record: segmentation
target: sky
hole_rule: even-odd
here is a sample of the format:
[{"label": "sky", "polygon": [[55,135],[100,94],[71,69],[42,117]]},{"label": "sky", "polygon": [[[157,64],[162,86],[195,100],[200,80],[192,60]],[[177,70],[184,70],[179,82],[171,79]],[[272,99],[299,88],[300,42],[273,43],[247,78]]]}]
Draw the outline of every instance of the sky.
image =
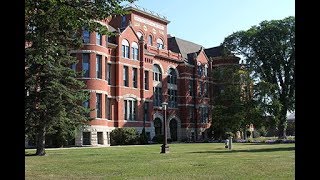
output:
[{"label": "sky", "polygon": [[259,23],[265,20],[278,20],[283,19],[289,16],[295,16],[295,0],[137,0],[134,4],[155,12],[167,17],[170,22],[168,25],[168,34],[201,45],[207,48],[218,46],[223,42],[224,38],[237,31],[246,30],[255,25],[259,25]]}]

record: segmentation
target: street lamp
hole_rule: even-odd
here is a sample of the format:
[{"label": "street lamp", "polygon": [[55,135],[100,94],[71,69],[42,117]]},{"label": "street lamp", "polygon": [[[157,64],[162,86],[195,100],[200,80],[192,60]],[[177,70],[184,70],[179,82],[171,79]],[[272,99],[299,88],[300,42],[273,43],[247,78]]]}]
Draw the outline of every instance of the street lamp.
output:
[{"label": "street lamp", "polygon": [[162,105],[162,107],[164,115],[163,114],[164,118],[163,125],[164,136],[163,145],[161,147],[161,153],[168,153],[169,151],[169,146],[167,144],[167,137],[166,122],[166,109],[168,104],[167,102],[163,102]]}]

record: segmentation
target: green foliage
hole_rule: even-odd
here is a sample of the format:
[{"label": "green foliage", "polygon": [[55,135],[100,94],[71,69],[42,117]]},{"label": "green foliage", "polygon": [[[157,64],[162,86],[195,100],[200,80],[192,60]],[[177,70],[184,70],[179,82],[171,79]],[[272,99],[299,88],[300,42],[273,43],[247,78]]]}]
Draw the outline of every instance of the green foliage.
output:
[{"label": "green foliage", "polygon": [[84,124],[88,123],[90,119],[86,116],[90,110],[82,106],[82,103],[88,99],[88,92],[81,90],[86,87],[84,83],[76,78],[81,75],[75,72],[69,67],[78,61],[70,55],[70,50],[78,49],[82,46],[81,29],[84,27],[92,31],[97,31],[103,34],[108,34],[106,26],[102,26],[97,20],[102,20],[113,14],[124,14],[125,12],[119,4],[124,0],[107,0],[95,1],[79,0],[75,1],[67,0],[52,0],[48,1],[32,0],[25,0],[25,41],[28,45],[25,49],[25,132],[30,137],[35,136],[37,147],[37,155],[45,155],[45,151],[44,147],[46,134],[59,129],[59,134],[65,134]]},{"label": "green foliage", "polygon": [[275,118],[278,128],[278,134],[279,138],[286,136],[286,117],[287,111],[294,111],[295,107],[295,17],[288,17],[281,20],[262,21],[258,26],[252,26],[249,30],[236,32],[225,38],[223,45],[228,50],[243,57],[243,60],[251,75],[255,81],[255,98],[260,102],[260,106],[269,114]]},{"label": "green foliage", "polygon": [[214,107],[212,112],[213,122],[212,127],[214,139],[222,139],[226,138],[225,133],[228,132],[234,132],[245,129],[246,125],[253,123],[253,124],[257,125],[261,123],[262,113],[261,107],[258,106],[257,102],[253,99],[254,94],[253,93],[252,80],[249,75],[247,70],[245,68],[238,65],[230,65],[224,66],[215,67],[212,72],[212,76],[215,82],[214,87],[212,101]]},{"label": "green foliage", "polygon": [[163,143],[164,139],[164,135],[160,134],[161,135],[156,135],[152,138],[152,142],[160,144]]},{"label": "green foliage", "polygon": [[266,130],[265,126],[263,126],[257,130],[261,136],[266,137],[267,135],[267,128]]},{"label": "green foliage", "polygon": [[142,144],[148,144],[148,137],[145,131],[145,128],[143,128],[141,133],[139,137],[139,143]]},{"label": "green foliage", "polygon": [[254,138],[259,138],[261,136],[259,131],[255,130],[252,132],[253,139]]},{"label": "green foliage", "polygon": [[295,122],[290,122],[289,124],[288,122],[287,131],[287,135],[290,136],[295,136]]},{"label": "green foliage", "polygon": [[234,137],[234,133],[230,132],[226,132],[225,134],[227,139],[228,138],[231,137],[229,136]]},{"label": "green foliage", "polygon": [[127,128],[118,128],[111,131],[110,135],[111,141],[111,145],[129,145],[138,144],[140,135],[139,137],[138,133],[135,128],[129,128],[125,127]]}]

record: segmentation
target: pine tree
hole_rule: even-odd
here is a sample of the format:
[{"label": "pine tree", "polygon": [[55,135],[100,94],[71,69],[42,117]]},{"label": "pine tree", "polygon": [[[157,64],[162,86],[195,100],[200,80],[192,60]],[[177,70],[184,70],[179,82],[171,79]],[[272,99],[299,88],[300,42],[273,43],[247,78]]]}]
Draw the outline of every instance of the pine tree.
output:
[{"label": "pine tree", "polygon": [[88,92],[81,90],[86,87],[84,83],[76,78],[81,75],[70,68],[71,65],[77,62],[76,58],[70,55],[70,50],[81,48],[82,43],[81,30],[84,26],[91,31],[96,31],[102,34],[109,34],[106,27],[98,22],[113,14],[123,14],[125,12],[120,4],[124,0],[98,0],[94,1],[86,0],[79,0],[75,1],[67,0],[49,0],[45,1],[39,0],[25,0],[25,42],[26,42],[25,55],[25,131],[27,135],[36,137],[36,155],[45,155],[45,138],[46,134],[57,130],[57,126],[61,130],[68,131],[72,131],[77,127],[82,124],[88,123],[89,119],[86,115],[90,110],[82,106],[82,103],[88,99]]}]

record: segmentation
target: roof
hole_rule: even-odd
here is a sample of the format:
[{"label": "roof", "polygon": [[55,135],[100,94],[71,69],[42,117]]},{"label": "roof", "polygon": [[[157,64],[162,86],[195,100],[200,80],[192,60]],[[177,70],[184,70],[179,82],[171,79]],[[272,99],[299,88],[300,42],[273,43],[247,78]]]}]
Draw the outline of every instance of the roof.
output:
[{"label": "roof", "polygon": [[188,59],[188,54],[193,53],[198,53],[201,48],[205,48],[203,46],[192,42],[181,39],[176,37],[171,37],[171,35],[169,39],[168,37],[168,49],[172,51],[177,53],[181,53],[183,59]]},{"label": "roof", "polygon": [[113,32],[117,30],[116,29],[108,24],[107,27],[109,32]]},{"label": "roof", "polygon": [[216,57],[224,55],[222,54],[223,48],[222,46],[215,46],[217,47],[207,48],[209,49],[204,49],[205,52],[208,57]]},{"label": "roof", "polygon": [[141,13],[152,17],[166,23],[167,24],[171,23],[170,22],[170,21],[166,19],[168,18],[164,16],[152,11],[145,8],[139,6],[133,3],[128,3],[130,4],[127,4],[123,6],[125,10],[134,10]]}]

